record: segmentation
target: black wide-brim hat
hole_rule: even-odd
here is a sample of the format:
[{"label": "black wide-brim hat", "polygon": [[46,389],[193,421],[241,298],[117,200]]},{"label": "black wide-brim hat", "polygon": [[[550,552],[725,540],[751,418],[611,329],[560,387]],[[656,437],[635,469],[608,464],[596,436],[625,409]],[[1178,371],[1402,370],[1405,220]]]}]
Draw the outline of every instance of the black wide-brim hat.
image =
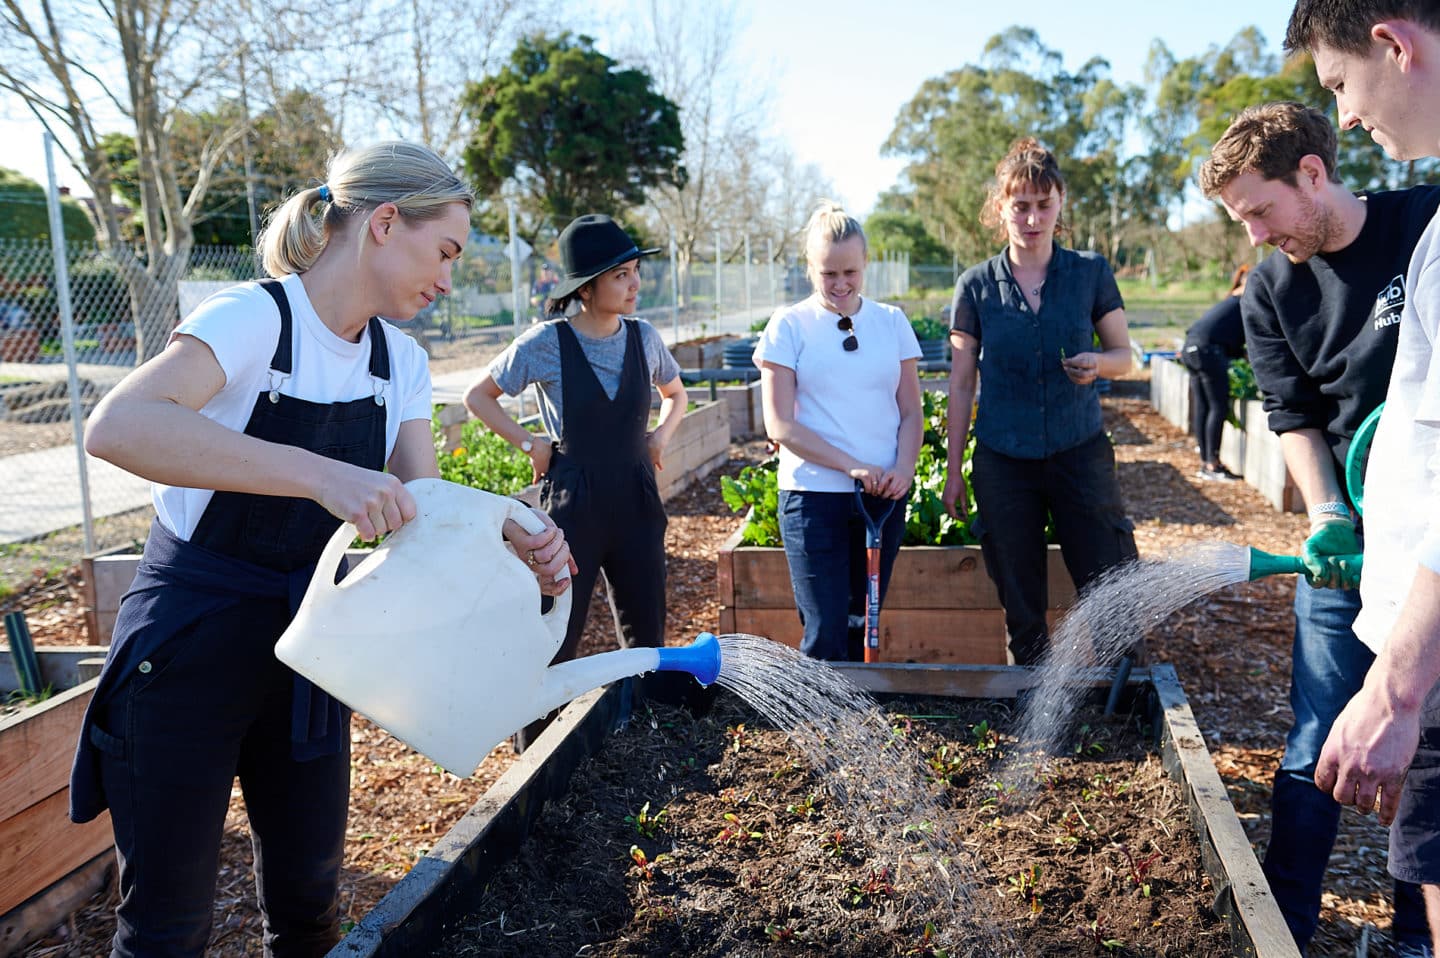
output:
[{"label": "black wide-brim hat", "polygon": [[628,261],[660,252],[659,248],[639,249],[629,235],[608,216],[601,214],[588,214],[576,218],[561,233],[557,241],[564,277],[549,294],[551,298],[558,299],[569,295],[594,278]]}]

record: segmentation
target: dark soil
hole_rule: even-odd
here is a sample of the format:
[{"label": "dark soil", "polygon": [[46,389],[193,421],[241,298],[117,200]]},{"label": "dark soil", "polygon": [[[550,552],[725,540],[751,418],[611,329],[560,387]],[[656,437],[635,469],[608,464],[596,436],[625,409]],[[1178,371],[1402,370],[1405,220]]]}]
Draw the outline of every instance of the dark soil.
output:
[{"label": "dark soil", "polygon": [[954,837],[980,861],[971,904],[957,914],[914,906],[934,892],[911,884],[905,864],[877,856],[854,822],[840,818],[825,788],[786,737],[729,695],[703,720],[663,707],[639,716],[576,772],[563,798],[548,807],[519,857],[494,878],[433,954],[439,956],[981,955],[959,917],[977,912],[1009,931],[1026,956],[1229,956],[1229,933],[1209,909],[1214,891],[1201,870],[1198,845],[1187,823],[1181,786],[1165,776],[1137,717],[1078,716],[1072,737],[1044,771],[1038,791],[1028,800],[999,786],[999,766],[1009,749],[1009,704],[918,698],[888,704],[892,726],[925,760],[942,819],[928,826]]}]

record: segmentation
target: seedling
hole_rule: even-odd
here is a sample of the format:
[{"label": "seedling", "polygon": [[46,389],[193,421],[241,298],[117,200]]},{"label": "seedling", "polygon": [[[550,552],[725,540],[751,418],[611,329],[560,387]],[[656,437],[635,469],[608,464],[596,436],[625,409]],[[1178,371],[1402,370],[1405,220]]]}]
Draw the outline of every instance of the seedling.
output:
[{"label": "seedling", "polygon": [[1038,864],[1033,864],[1027,869],[1023,870],[1013,877],[1008,878],[1008,882],[1019,896],[1029,904],[1032,914],[1039,914],[1043,907],[1037,886],[1042,873],[1042,867]]},{"label": "seedling", "polygon": [[1089,823],[1076,805],[1072,802],[1071,809],[1062,816],[1060,823],[1066,834],[1055,839],[1057,844],[1078,844],[1083,834],[1093,832],[1094,828]]},{"label": "seedling", "polygon": [[798,939],[800,935],[792,928],[788,926],[777,925],[772,923],[765,926],[765,933],[768,939],[776,943],[792,941]]},{"label": "seedling", "polygon": [[1004,805],[1018,789],[1018,783],[1007,783],[999,780],[991,781],[989,786],[993,794],[982,801],[982,806],[999,808]]},{"label": "seedling", "polygon": [[985,719],[970,728],[974,747],[978,751],[984,752],[993,751],[998,748],[1000,741],[999,733],[992,728]]},{"label": "seedling", "polygon": [[936,948],[933,942],[936,935],[936,930],[933,922],[927,922],[917,945],[906,950],[903,954],[907,956],[918,956],[918,958],[948,958],[948,952],[941,949]]},{"label": "seedling", "polygon": [[1117,938],[1110,937],[1102,919],[1097,918],[1086,925],[1082,924],[1076,927],[1081,938],[1099,950],[1110,952],[1116,951],[1123,947],[1123,941]]},{"label": "seedling", "polygon": [[662,861],[666,860],[669,856],[662,854],[650,859],[643,850],[635,845],[631,845],[629,855],[634,864],[631,869],[643,881],[649,882],[654,880],[656,870]]},{"label": "seedling", "polygon": [[749,734],[744,723],[741,723],[734,726],[727,727],[725,734],[730,741],[730,749],[734,752],[738,753],[742,748],[750,743]]},{"label": "seedling", "polygon": [[893,897],[895,890],[890,880],[890,874],[888,866],[869,872],[868,876],[863,882],[850,884],[847,889],[852,906],[859,906],[872,899]]},{"label": "seedling", "polygon": [[772,780],[778,780],[784,776],[805,771],[801,764],[795,761],[791,761],[776,769],[771,776]]},{"label": "seedling", "polygon": [[1146,880],[1149,872],[1153,866],[1163,856],[1157,851],[1137,859],[1124,843],[1117,846],[1126,859],[1133,885],[1140,890],[1143,897],[1150,898],[1151,886]]},{"label": "seedling", "polygon": [[839,857],[843,855],[845,851],[845,844],[846,840],[843,831],[839,830],[835,830],[822,840],[821,845],[822,850],[834,857]]},{"label": "seedling", "polygon": [[924,821],[917,824],[907,824],[902,827],[902,839],[908,839],[912,834],[927,835],[933,831],[934,827],[934,823],[930,821]]},{"label": "seedling", "polygon": [[1102,797],[1113,802],[1128,791],[1128,785],[1114,782],[1110,777],[1102,774],[1097,774],[1091,778],[1090,787],[1082,788],[1081,794],[1082,800],[1089,801]]},{"label": "seedling", "polygon": [[934,781],[948,784],[963,771],[964,761],[963,757],[951,751],[950,745],[942,745],[927,758],[927,765],[930,770]]},{"label": "seedling", "polygon": [[663,828],[669,811],[663,808],[653,815],[650,812],[650,804],[648,800],[637,813],[626,817],[625,821],[633,826],[637,833],[648,839],[654,839],[659,831]]},{"label": "seedling", "polygon": [[763,831],[753,830],[744,825],[735,813],[726,813],[723,817],[728,824],[718,832],[712,843],[717,844],[742,844],[753,839],[764,839]]},{"label": "seedling", "polygon": [[786,806],[786,812],[799,818],[808,820],[815,814],[816,810],[815,806],[816,796],[814,793],[809,793],[803,802],[788,804]]},{"label": "seedling", "polygon": [[1083,724],[1079,730],[1079,738],[1074,749],[1074,755],[1093,756],[1104,754],[1106,747],[1098,741],[1090,739],[1089,736],[1096,731],[1088,724]]}]

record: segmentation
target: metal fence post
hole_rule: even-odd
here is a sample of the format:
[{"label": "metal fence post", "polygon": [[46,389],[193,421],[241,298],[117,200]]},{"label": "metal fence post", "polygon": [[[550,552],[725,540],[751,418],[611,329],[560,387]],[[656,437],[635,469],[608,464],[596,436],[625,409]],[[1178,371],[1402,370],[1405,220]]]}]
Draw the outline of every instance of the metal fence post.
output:
[{"label": "metal fence post", "polygon": [[44,135],[47,175],[47,203],[59,309],[61,320],[63,351],[68,373],[70,413],[80,488],[83,540],[86,553],[94,552],[94,535],[86,456],[83,441],[83,415],[74,338],[72,305],[62,217],[53,159],[53,135],[47,131]]},{"label": "metal fence post", "polygon": [[773,240],[768,237],[766,242],[767,256],[767,274],[769,289],[769,304],[772,308],[778,305],[777,291],[775,279],[775,263],[773,251]]},{"label": "metal fence post", "polygon": [[721,326],[722,312],[722,258],[719,231],[715,232],[715,316],[717,333],[722,332]]},{"label": "metal fence post", "polygon": [[752,318],[751,269],[751,253],[750,238],[747,232],[744,238],[744,271],[746,322],[747,331]]},{"label": "metal fence post", "polygon": [[671,280],[672,302],[672,326],[674,343],[679,343],[679,319],[680,315],[677,258],[677,251],[672,228],[669,234],[668,246]]}]

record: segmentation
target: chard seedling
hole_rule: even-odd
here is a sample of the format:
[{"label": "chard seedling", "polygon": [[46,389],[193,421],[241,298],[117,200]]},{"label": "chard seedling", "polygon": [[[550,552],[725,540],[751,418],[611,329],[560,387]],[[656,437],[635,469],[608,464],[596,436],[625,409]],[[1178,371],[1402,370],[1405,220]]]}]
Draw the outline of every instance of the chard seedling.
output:
[{"label": "chard seedling", "polygon": [[663,828],[669,811],[663,808],[653,815],[650,812],[650,804],[648,800],[635,815],[626,816],[625,821],[633,826],[637,833],[648,839],[654,839],[659,831]]},{"label": "chard seedling", "polygon": [[951,752],[949,745],[942,745],[931,754],[927,760],[927,764],[931,772],[934,781],[944,784],[949,784],[963,771],[964,761],[963,756]]},{"label": "chard seedling", "polygon": [[777,943],[795,940],[799,937],[796,931],[788,926],[783,926],[772,924],[765,925],[765,933],[768,939]]},{"label": "chard seedling", "polygon": [[1150,898],[1151,886],[1146,880],[1149,872],[1154,865],[1163,856],[1157,851],[1137,859],[1125,844],[1118,844],[1117,846],[1126,859],[1133,885],[1140,890],[1143,897]]},{"label": "chard seedling", "polygon": [[1111,937],[1102,920],[1098,918],[1091,921],[1088,926],[1083,924],[1077,926],[1077,930],[1081,937],[1096,948],[1109,952],[1114,952],[1123,947],[1123,941],[1117,938]]},{"label": "chard seedling", "polygon": [[628,852],[633,864],[631,871],[637,874],[642,881],[654,881],[655,871],[661,863],[670,856],[662,854],[658,855],[653,859],[649,859],[644,850],[633,844]]},{"label": "chard seedling", "polygon": [[998,748],[1000,740],[998,732],[990,726],[987,720],[983,720],[970,728],[974,747],[978,751],[985,752],[992,751]]},{"label": "chard seedling", "polygon": [[1015,876],[1009,878],[1008,882],[1019,896],[1029,904],[1032,914],[1040,914],[1043,907],[1037,886],[1042,873],[1042,867],[1038,864],[1032,864],[1029,868],[1021,871]]},{"label": "chard seedling", "polygon": [[843,855],[845,851],[845,837],[843,831],[839,830],[835,830],[822,840],[821,845],[822,850],[834,857],[839,857]]},{"label": "chard seedling", "polygon": [[799,818],[808,820],[816,813],[816,795],[813,793],[809,793],[803,802],[788,804],[786,806],[786,812]]},{"label": "chard seedling", "polygon": [[735,813],[726,813],[723,817],[728,824],[719,831],[713,840],[713,844],[726,844],[730,843],[741,844],[753,839],[764,839],[763,831],[753,830],[745,826]]},{"label": "chard seedling", "polygon": [[847,888],[852,906],[859,906],[872,899],[893,897],[895,890],[890,880],[890,874],[888,866],[869,872],[868,876],[863,882],[850,884]]},{"label": "chard seedling", "polygon": [[725,734],[730,741],[730,749],[734,752],[738,753],[744,746],[750,744],[749,736],[744,723],[741,723],[734,726],[727,727]]}]

